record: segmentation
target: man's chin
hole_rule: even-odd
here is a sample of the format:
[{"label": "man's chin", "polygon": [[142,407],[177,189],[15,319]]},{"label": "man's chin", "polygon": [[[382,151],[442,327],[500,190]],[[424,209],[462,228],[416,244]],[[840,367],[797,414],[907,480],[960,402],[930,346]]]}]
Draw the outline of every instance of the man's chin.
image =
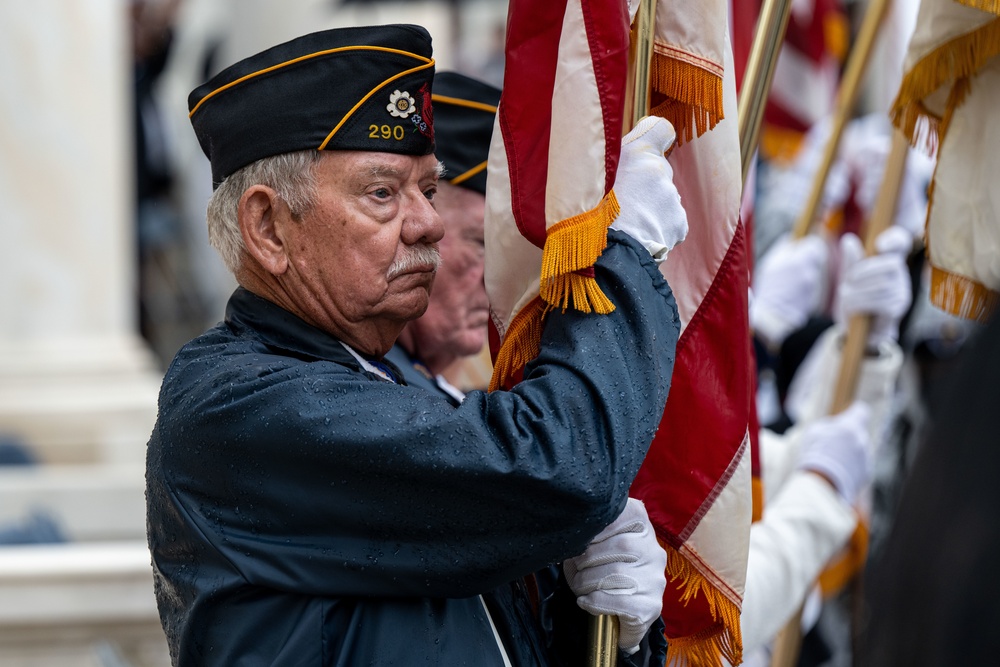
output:
[{"label": "man's chin", "polygon": [[394,294],[385,300],[385,304],[387,309],[398,315],[398,319],[409,321],[419,318],[427,310],[430,299],[430,285],[426,286],[415,286]]},{"label": "man's chin", "polygon": [[474,330],[468,330],[454,341],[454,349],[456,354],[461,357],[471,356],[478,353],[486,343],[485,324],[482,328],[478,328]]}]

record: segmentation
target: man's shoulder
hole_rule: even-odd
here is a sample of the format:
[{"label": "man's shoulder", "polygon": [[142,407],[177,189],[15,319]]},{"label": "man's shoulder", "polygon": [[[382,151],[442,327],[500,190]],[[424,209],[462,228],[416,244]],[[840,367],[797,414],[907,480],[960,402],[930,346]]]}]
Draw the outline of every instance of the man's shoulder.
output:
[{"label": "man's shoulder", "polygon": [[324,358],[285,346],[277,345],[257,335],[251,330],[236,331],[226,323],[221,323],[184,345],[175,356],[164,377],[164,390],[186,392],[198,387],[211,390],[223,386],[244,386],[248,384],[260,387],[290,379],[298,379],[310,375],[332,377],[343,373],[344,377],[358,373],[357,365],[346,352],[342,357]]}]

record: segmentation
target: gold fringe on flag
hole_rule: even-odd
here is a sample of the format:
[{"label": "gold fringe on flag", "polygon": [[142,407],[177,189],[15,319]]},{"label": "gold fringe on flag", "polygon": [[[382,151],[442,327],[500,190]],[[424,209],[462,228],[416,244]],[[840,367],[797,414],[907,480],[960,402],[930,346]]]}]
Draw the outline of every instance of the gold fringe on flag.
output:
[{"label": "gold fringe on flag", "polygon": [[990,319],[1000,302],[1000,293],[990,289],[984,285],[967,277],[946,271],[936,266],[931,266],[930,302],[955,316],[985,322]]},{"label": "gold fringe on flag", "polygon": [[732,666],[742,663],[742,637],[740,623],[740,609],[707,580],[683,555],[671,546],[660,542],[667,554],[666,576],[668,580],[668,587],[679,579],[678,589],[683,588],[679,600],[685,604],[703,594],[716,625],[689,637],[666,637],[668,644],[667,667],[678,665],[695,666],[719,665],[723,656]]},{"label": "gold fringe on flag", "polygon": [[561,221],[548,229],[542,257],[539,295],[517,313],[508,327],[494,363],[493,373],[488,390],[492,391],[502,388],[521,369],[539,354],[543,319],[549,311],[557,307],[565,311],[572,301],[573,309],[586,313],[610,314],[616,308],[599,287],[593,274],[593,266],[607,245],[607,230],[617,217],[621,208],[612,189],[594,209]]},{"label": "gold fringe on flag", "polygon": [[751,521],[756,522],[762,520],[764,500],[764,489],[763,480],[759,477],[752,477],[751,482],[751,488],[752,510]]},{"label": "gold fringe on flag", "polygon": [[844,63],[849,53],[851,29],[849,20],[846,15],[838,11],[825,15],[822,28],[826,51],[840,63]]},{"label": "gold fringe on flag", "polygon": [[[923,103],[924,99],[939,88],[949,82],[959,82],[972,76],[992,58],[1000,54],[1000,19],[996,19],[972,32],[957,37],[941,45],[922,58],[913,68],[904,75],[899,91],[890,111],[890,116],[894,125],[901,130],[914,146],[922,147],[930,153],[934,152],[941,138],[941,119],[927,109]],[[962,95],[949,95],[949,112],[955,104],[961,104]],[[1000,0],[992,0],[992,4],[1000,5]],[[988,0],[975,0],[982,3]]]},{"label": "gold fringe on flag", "polygon": [[574,309],[586,313],[594,311],[600,314],[607,314],[614,311],[614,306],[599,288],[593,276],[578,273],[592,268],[607,245],[607,229],[616,218],[620,209],[612,189],[594,209],[559,222],[548,229],[542,259],[540,286],[540,295],[550,308],[560,307],[565,312],[572,297]]},{"label": "gold fringe on flag", "polygon": [[504,336],[503,341],[495,359],[488,392],[503,388],[513,375],[539,354],[543,318],[549,307],[540,297],[536,297],[519,311],[512,320]]},{"label": "gold fringe on flag", "polygon": [[[971,78],[992,58],[1000,55],[1000,18],[986,24],[976,30],[946,42],[921,59],[905,76],[890,113],[893,122],[915,146],[921,147],[933,155],[944,138],[954,113],[962,104],[971,90]],[[932,265],[931,270],[930,301],[938,307],[955,316],[983,321],[990,317],[1000,301],[1000,294],[972,279]],[[943,115],[939,117],[924,106],[923,99],[950,81],[951,85]],[[995,13],[1000,12],[1000,0],[962,0],[963,4]],[[928,221],[934,205],[936,176],[928,188]],[[930,258],[929,243],[927,251]]]},{"label": "gold fringe on flag", "polygon": [[1000,0],[955,0],[961,4],[986,12],[1000,15]]},{"label": "gold fringe on flag", "polygon": [[723,104],[723,72],[713,72],[683,59],[684,53],[656,41],[651,66],[650,80],[652,87],[650,114],[662,117],[671,122],[676,130],[677,144],[680,145],[712,129],[724,117]]},{"label": "gold fringe on flag", "polygon": [[760,131],[759,152],[768,160],[775,161],[779,164],[786,166],[792,163],[801,150],[805,140],[805,133],[775,125],[764,125]]},{"label": "gold fringe on flag", "polygon": [[842,553],[829,564],[820,575],[818,581],[823,597],[829,598],[835,595],[845,588],[863,569],[867,558],[869,541],[869,530],[864,520],[859,520],[854,532]]}]

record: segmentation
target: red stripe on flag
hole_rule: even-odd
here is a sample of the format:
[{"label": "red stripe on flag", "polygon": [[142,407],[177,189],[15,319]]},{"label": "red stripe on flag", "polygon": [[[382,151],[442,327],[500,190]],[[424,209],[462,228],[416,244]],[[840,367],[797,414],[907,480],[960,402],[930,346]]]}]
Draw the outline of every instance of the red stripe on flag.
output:
[{"label": "red stripe on flag", "polygon": [[505,55],[506,61],[502,100],[498,110],[499,122],[506,152],[510,179],[512,212],[519,231],[529,241],[540,248],[544,246],[546,235],[546,220],[545,211],[551,116],[551,103],[558,60],[560,38],[567,0],[510,0]]},{"label": "red stripe on flag", "polygon": [[613,187],[620,155],[618,148],[621,143],[625,87],[611,77],[617,78],[620,72],[628,70],[628,32],[622,30],[622,25],[628,25],[627,3],[583,2],[581,6],[600,98],[604,123],[605,146],[610,148],[605,151],[605,195]]},{"label": "red stripe on flag", "polygon": [[746,435],[750,405],[749,363],[750,343],[748,321],[738,315],[747,313],[746,243],[743,225],[739,222],[727,252],[702,302],[678,341],[670,393],[662,421],[643,465],[632,487],[632,495],[643,499],[660,539],[678,549],[701,521],[704,512],[728,481],[727,472]]},{"label": "red stripe on flag", "polygon": [[765,121],[767,124],[799,132],[805,134],[811,127],[811,121],[802,118],[789,111],[779,102],[772,98],[767,101],[765,108]]},{"label": "red stripe on flag", "polygon": [[812,8],[803,20],[799,19],[796,12],[792,11],[783,46],[795,49],[816,64],[820,63],[831,55],[830,49],[832,45],[827,43],[827,21],[836,20],[841,11],[840,0],[814,0]]},{"label": "red stripe on flag", "polygon": [[733,48],[737,91],[741,90],[756,25],[760,11],[761,0],[731,0],[730,7],[733,27],[731,36]]}]

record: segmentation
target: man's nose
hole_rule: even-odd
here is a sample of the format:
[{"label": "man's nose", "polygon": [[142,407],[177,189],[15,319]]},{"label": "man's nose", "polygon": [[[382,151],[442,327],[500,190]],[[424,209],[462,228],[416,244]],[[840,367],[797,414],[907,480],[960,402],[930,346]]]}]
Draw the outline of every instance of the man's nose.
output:
[{"label": "man's nose", "polygon": [[428,199],[421,193],[408,205],[408,209],[402,225],[402,239],[405,244],[412,245],[418,243],[437,243],[444,237],[444,226],[440,217]]}]

